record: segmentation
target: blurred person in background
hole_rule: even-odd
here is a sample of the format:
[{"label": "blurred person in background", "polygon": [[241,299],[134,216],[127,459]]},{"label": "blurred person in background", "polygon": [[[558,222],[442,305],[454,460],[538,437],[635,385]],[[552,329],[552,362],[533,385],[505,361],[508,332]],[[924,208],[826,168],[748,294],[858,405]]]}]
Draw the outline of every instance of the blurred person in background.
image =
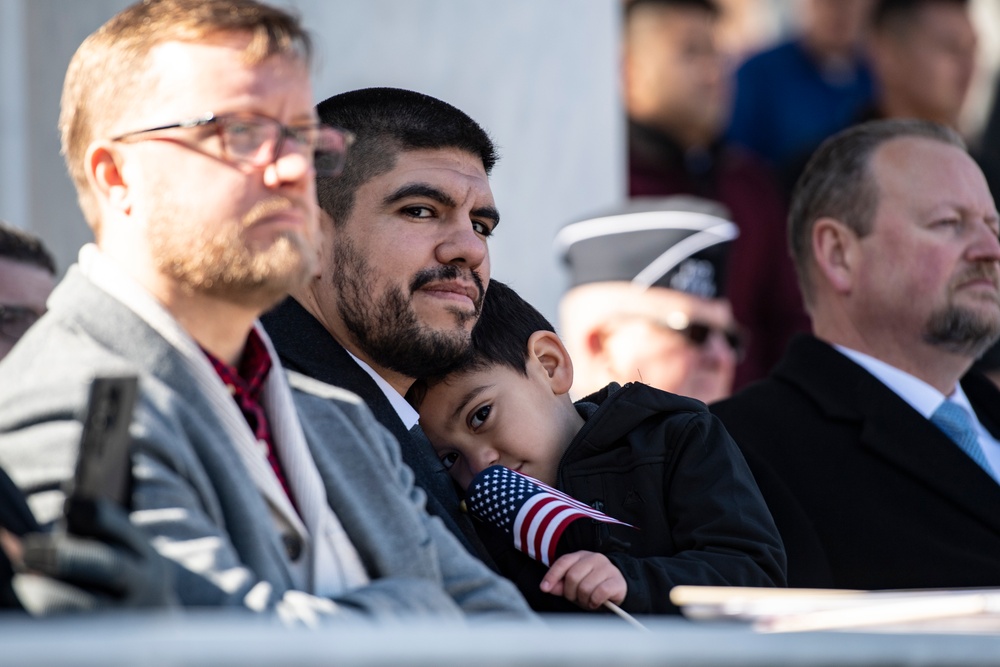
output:
[{"label": "blurred person in background", "polygon": [[995,199],[1000,195],[1000,76],[996,76],[993,85],[993,100],[986,125],[974,154],[984,172]]},{"label": "blurred person in background", "polygon": [[[986,126],[978,145],[971,153],[982,169],[995,201],[1000,197],[1000,76],[994,82],[994,97]],[[1000,388],[1000,344],[996,344],[988,350],[974,364],[974,370],[982,373]]]},{"label": "blurred person in background", "polygon": [[625,209],[563,227],[556,239],[557,249],[568,268],[572,285],[560,302],[561,334],[575,366],[572,394],[578,399],[615,382],[621,384],[638,381],[663,390],[711,403],[731,394],[735,368],[742,349],[742,335],[724,292],[727,256],[738,231],[719,204],[690,197],[679,196],[660,200],[634,200]]},{"label": "blurred person in background", "polygon": [[46,299],[54,288],[56,268],[51,254],[37,237],[0,221],[0,360],[4,357],[30,326],[46,312]]},{"label": "blurred person in background", "polygon": [[721,202],[740,231],[730,259],[732,281],[725,287],[737,321],[750,333],[744,361],[736,368],[736,388],[763,376],[780,357],[790,336],[808,327],[791,264],[784,247],[785,204],[772,170],[748,152],[724,142],[723,133],[730,110],[730,77],[716,43],[719,9],[712,0],[635,0],[626,5],[623,58],[623,95],[628,116],[629,194],[634,197],[686,194]]},{"label": "blurred person in background", "polygon": [[861,110],[872,102],[873,80],[864,55],[864,41],[873,0],[799,0],[796,5],[799,21],[799,32],[786,41],[751,57],[738,68],[736,75],[736,90],[732,116],[727,133],[728,138],[767,160],[777,169],[786,190],[790,192],[794,182],[812,151],[826,138],[851,124]]},{"label": "blurred person in background", "polygon": [[870,39],[871,64],[876,78],[876,97],[872,106],[858,120],[869,120],[879,118],[917,118],[931,121],[957,129],[959,116],[972,82],[977,46],[977,35],[970,16],[968,0],[879,0],[874,8]]}]

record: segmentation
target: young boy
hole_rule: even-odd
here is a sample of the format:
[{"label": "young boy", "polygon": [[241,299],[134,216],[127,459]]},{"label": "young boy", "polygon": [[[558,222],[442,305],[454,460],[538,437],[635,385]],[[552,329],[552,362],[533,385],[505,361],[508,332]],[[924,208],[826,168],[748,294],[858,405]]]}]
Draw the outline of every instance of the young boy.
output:
[{"label": "young boy", "polygon": [[574,404],[568,394],[573,379],[572,362],[550,323],[506,285],[492,279],[473,335],[473,351],[464,364],[445,377],[421,380],[410,393],[424,431],[454,480],[465,490],[478,472],[497,463],[538,479],[636,528],[585,521],[570,536],[574,550],[558,558],[548,570],[519,553],[497,559],[503,572],[516,582],[535,609],[554,611],[553,594],[592,611],[608,600],[633,613],[677,613],[667,594],[674,585],[784,586],[785,556],[778,532],[736,444],[702,403],[636,383],[610,386]]}]

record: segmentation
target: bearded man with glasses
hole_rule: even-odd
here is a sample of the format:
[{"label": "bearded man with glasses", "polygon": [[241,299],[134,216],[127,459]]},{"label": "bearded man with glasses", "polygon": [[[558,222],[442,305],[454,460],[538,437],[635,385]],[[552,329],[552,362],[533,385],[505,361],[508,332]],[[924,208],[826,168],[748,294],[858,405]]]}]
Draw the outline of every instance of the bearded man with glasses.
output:
[{"label": "bearded man with glasses", "polygon": [[583,397],[610,383],[638,382],[708,403],[729,396],[745,338],[723,293],[729,249],[739,233],[721,204],[692,197],[680,196],[661,199],[634,200],[622,209],[563,227],[555,242],[569,269],[571,286],[560,302],[561,331],[576,368],[573,396]]},{"label": "bearded man with glasses", "polygon": [[295,17],[252,0],[147,0],[123,10],[85,41],[70,63],[63,94],[60,124],[67,163],[96,242],[85,247],[50,301],[50,310],[0,368],[0,464],[23,489],[39,522],[56,520],[62,507],[61,485],[72,472],[88,385],[96,375],[138,375],[139,395],[130,430],[134,484],[130,499],[132,520],[175,567],[177,596],[184,605],[234,606],[312,623],[326,616],[462,618],[466,613],[530,616],[516,590],[463,550],[453,536],[423,510],[424,496],[401,461],[398,443],[380,427],[356,395],[285,371],[257,318],[317,271],[319,225],[315,177],[337,175],[352,137],[317,121],[309,75],[310,39]]}]

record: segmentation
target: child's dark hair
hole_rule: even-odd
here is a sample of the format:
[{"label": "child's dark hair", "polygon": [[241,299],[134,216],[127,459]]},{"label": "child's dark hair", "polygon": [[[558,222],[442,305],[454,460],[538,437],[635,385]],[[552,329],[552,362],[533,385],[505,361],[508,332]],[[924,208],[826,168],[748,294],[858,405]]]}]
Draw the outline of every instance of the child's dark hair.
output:
[{"label": "child's dark hair", "polygon": [[[529,338],[537,331],[543,330],[555,333],[555,328],[544,316],[507,285],[491,278],[484,298],[480,316],[472,331],[470,351],[460,362],[451,368],[448,374],[475,371],[494,366],[507,366],[527,376],[527,346]],[[418,379],[407,393],[406,398],[413,406],[418,408],[428,388],[444,380],[446,375]]]},{"label": "child's dark hair", "polygon": [[470,355],[456,371],[478,370],[490,366],[503,365],[514,369],[526,376],[527,343],[531,335],[540,330],[555,332],[553,325],[540,313],[507,285],[497,280],[491,280],[484,299],[481,314],[472,332],[472,349]]}]

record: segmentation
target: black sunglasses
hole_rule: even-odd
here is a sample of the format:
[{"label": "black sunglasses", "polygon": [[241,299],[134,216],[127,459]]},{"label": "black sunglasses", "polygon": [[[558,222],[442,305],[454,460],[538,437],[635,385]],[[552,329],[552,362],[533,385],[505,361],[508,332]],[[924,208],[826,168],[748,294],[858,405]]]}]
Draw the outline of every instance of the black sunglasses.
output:
[{"label": "black sunglasses", "polygon": [[742,351],[744,342],[742,333],[737,330],[720,328],[706,323],[696,322],[691,322],[686,327],[680,328],[667,327],[685,336],[689,341],[698,346],[706,345],[711,335],[716,332],[724,336],[727,343],[735,352],[739,353]]},{"label": "black sunglasses", "polygon": [[683,313],[678,313],[679,317],[668,317],[664,318],[635,314],[626,316],[622,319],[640,319],[655,327],[682,335],[689,342],[698,347],[705,347],[713,333],[717,333],[723,336],[727,344],[736,354],[740,360],[745,351],[746,336],[740,329],[733,327],[719,327],[709,323],[689,320]]}]

